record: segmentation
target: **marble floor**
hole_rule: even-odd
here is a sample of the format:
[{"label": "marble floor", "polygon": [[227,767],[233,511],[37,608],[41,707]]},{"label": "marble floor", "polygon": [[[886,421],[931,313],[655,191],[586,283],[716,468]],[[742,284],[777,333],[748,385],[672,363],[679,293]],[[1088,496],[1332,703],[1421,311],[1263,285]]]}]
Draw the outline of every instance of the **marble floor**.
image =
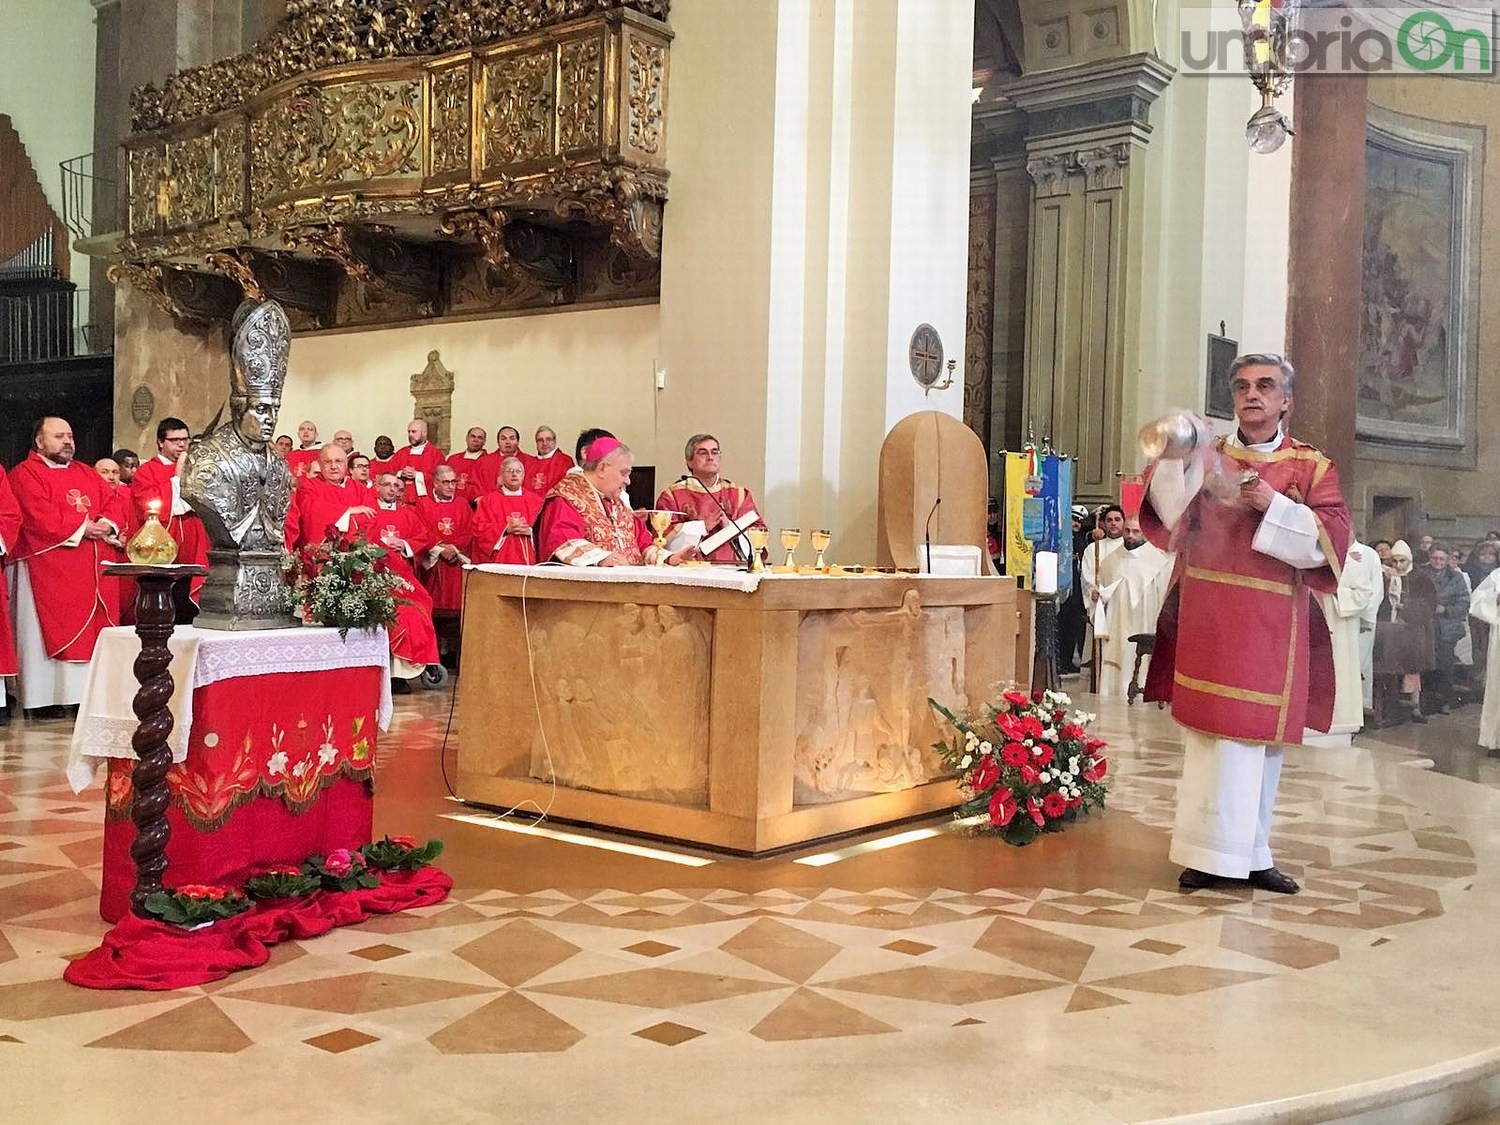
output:
[{"label": "marble floor", "polygon": [[[1472,747],[1477,708],[1358,741],[1353,749],[1294,752],[1284,773],[1274,841],[1279,861],[1306,889],[1291,899],[1251,890],[1180,895],[1165,851],[1181,751],[1175,728],[1156,708],[1098,704],[1115,780],[1108,812],[1022,850],[966,833],[942,817],[759,862],[674,848],[641,855],[554,836],[500,830],[449,798],[441,767],[456,745],[453,696],[446,691],[402,697],[378,767],[377,830],[442,836],[457,889],[448,903],[279,947],[266,967],[169,995],[77,990],[59,978],[64,962],[97,944],[101,792],[71,793],[59,772],[69,724],[17,722],[0,730],[0,1061],[10,1122],[124,1122],[212,1111],[255,1122],[317,1112],[340,1120],[573,1121],[603,1113],[622,1121],[913,1121],[963,1114],[989,1121],[1324,1120],[1365,1111],[1364,1120],[1456,1120],[1488,1110],[1473,1081],[1500,1072],[1500,973],[1489,959],[1500,891],[1500,771]],[[1426,1116],[1380,1116],[1399,1089],[1428,1091]],[[571,826],[548,827],[596,844],[624,841]]]}]

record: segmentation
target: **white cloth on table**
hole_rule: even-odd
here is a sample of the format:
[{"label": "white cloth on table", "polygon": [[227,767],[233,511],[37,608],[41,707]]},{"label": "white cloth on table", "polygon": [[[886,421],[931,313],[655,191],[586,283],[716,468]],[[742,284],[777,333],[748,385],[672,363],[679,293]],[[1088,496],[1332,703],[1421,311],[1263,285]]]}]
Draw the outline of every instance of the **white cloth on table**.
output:
[{"label": "white cloth on table", "polygon": [[[193,691],[223,680],[283,673],[314,673],[338,668],[375,667],[382,668],[378,726],[386,731],[392,715],[389,643],[384,630],[353,630],[342,640],[336,628],[316,627],[235,632],[179,626],[169,640],[174,691],[168,706],[174,721],[168,744],[174,764],[186,759],[193,717]],[[76,793],[89,786],[101,758],[136,758],[131,743],[138,724],[132,705],[138,688],[132,669],[141,644],[132,627],[112,627],[101,631],[92,662],[78,666],[86,675],[66,769],[69,783]]]},{"label": "white cloth on table", "polygon": [[1169,853],[1173,863],[1228,878],[1244,878],[1252,871],[1273,867],[1269,841],[1272,816],[1284,755],[1281,748],[1222,739],[1184,728],[1184,752],[1182,778],[1178,786],[1176,814]]},{"label": "white cloth on table", "polygon": [[735,590],[747,593],[753,592],[763,579],[771,576],[724,567],[681,567],[633,566],[581,568],[563,565],[548,565],[534,566],[486,563],[467,568],[483,572],[511,575],[540,580],[550,580],[616,583],[638,583],[706,587]]},{"label": "white cloth on table", "polygon": [[1470,615],[1490,626],[1485,682],[1479,734],[1479,744],[1489,750],[1500,749],[1500,570],[1494,570],[1472,592],[1470,603]]}]

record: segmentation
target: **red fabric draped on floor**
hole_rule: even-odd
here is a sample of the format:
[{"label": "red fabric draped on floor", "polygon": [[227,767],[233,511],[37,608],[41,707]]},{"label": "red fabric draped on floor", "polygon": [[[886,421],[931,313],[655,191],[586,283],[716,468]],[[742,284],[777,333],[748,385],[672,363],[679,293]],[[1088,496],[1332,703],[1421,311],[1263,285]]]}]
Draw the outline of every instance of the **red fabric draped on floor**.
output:
[{"label": "red fabric draped on floor", "polygon": [[100,947],[68,965],[63,979],[86,988],[164,990],[190,987],[222,979],[230,973],[264,964],[270,957],[270,946],[288,940],[301,940],[322,935],[336,927],[360,923],[375,915],[434,905],[447,898],[453,880],[439,868],[425,867],[413,872],[381,872],[381,886],[347,892],[320,891],[301,899],[265,900],[243,914],[217,921],[207,928],[191,931],[157,920],[126,914],[105,936]]}]

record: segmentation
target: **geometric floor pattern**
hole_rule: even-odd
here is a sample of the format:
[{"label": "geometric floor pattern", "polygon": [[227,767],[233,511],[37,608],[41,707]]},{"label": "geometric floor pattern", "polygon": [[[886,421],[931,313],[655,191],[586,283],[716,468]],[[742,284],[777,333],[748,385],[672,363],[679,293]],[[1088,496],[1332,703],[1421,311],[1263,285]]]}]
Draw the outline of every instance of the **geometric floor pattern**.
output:
[{"label": "geometric floor pattern", "polygon": [[[96,913],[102,814],[99,790],[72,795],[60,773],[66,723],[13,725],[0,741],[0,1056],[7,1044],[233,1054],[255,1045],[330,1054],[392,1050],[469,1055],[567,1052],[587,1040],[632,1037],[668,1048],[709,1038],[730,1045],[880,1036],[1011,1022],[1034,1013],[1056,1016],[1207,992],[1324,966],[1349,952],[1399,942],[1409,927],[1439,916],[1474,884],[1474,852],[1454,828],[1364,779],[1320,771],[1313,759],[1288,764],[1282,778],[1274,843],[1278,864],[1305,884],[1295,898],[1245,890],[1181,894],[1172,886],[1112,877],[1107,890],[1076,869],[1064,885],[991,886],[968,875],[945,887],[940,862],[923,869],[930,885],[845,888],[831,867],[820,885],[743,887],[651,885],[624,888],[565,886],[461,886],[442,904],[277,947],[268,965],[207,986],[169,994],[77,990],[60,979],[65,961],[93,947],[105,928]],[[1108,814],[1090,829],[1094,847],[1110,848],[1128,822],[1158,835],[1170,825],[1180,754],[1169,723],[1146,721],[1144,736],[1126,740],[1113,712],[1101,721],[1115,778]],[[403,745],[399,726],[382,749],[388,758],[427,750],[416,729]],[[947,848],[999,848],[994,840],[949,839]]]}]

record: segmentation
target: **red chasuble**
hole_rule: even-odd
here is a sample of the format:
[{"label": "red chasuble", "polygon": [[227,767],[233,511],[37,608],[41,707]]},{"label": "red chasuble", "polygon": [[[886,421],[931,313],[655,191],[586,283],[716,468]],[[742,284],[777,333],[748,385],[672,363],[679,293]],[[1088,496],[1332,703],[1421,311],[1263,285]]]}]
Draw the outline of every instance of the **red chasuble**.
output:
[{"label": "red chasuble", "polygon": [[99,540],[80,538],[75,546],[66,546],[86,519],[108,518],[122,528],[127,521],[107,483],[94,470],[75,461],[62,468],[51,467],[34,449],[12,472],[10,481],[23,518],[13,557],[28,562],[28,573],[45,647],[49,658],[81,663],[90,660],[99,631],[118,623],[119,579],[103,577],[99,566],[104,562],[123,561],[123,552]]},{"label": "red chasuble", "polygon": [[[159,454],[141,463],[130,486],[130,496],[133,503],[132,524],[137,527],[144,523],[152,502],[156,502],[158,518],[179,546],[177,562],[207,565],[208,539],[199,517],[190,511],[180,515],[173,515],[173,483],[176,465]],[[204,578],[191,579],[189,596],[197,605]]]},{"label": "red chasuble", "polygon": [[[517,454],[525,469],[522,487],[541,496],[546,496],[575,464],[574,459],[559,449],[545,458],[523,452]],[[498,461],[495,466],[497,475],[500,466]]]},{"label": "red chasuble", "polygon": [[492,454],[484,452],[472,456],[466,449],[450,455],[446,462],[454,471],[457,478],[456,495],[459,500],[473,503],[494,490],[497,486],[499,463]]},{"label": "red chasuble", "polygon": [[1148,495],[1139,516],[1144,533],[1155,546],[1177,552],[1172,585],[1158,621],[1145,698],[1170,702],[1177,723],[1212,736],[1253,744],[1301,744],[1305,727],[1327,731],[1332,719],[1334,676],[1331,645],[1324,617],[1308,593],[1334,594],[1351,536],[1350,519],[1332,463],[1314,447],[1284,437],[1278,449],[1263,454],[1219,440],[1215,447],[1230,461],[1229,473],[1252,468],[1275,490],[1312,510],[1327,565],[1312,569],[1296,568],[1251,547],[1263,513],[1222,503],[1202,491],[1191,501],[1173,536],[1161,524]]},{"label": "red chasuble", "polygon": [[[499,563],[519,565],[536,564],[535,536],[537,517],[542,505],[542,498],[523,489],[516,495],[507,494],[503,489],[486,495],[480,501],[471,526],[473,553],[470,558],[476,563]],[[533,529],[533,536],[511,535],[506,531],[511,513],[521,514],[527,526]]]},{"label": "red chasuble", "polygon": [[[471,559],[471,523],[473,514],[466,502],[456,497],[447,502],[432,498],[418,500],[415,509],[424,522],[430,545],[417,561],[423,584],[431,595],[435,610],[457,611],[461,608],[464,577],[463,566],[466,559]],[[433,557],[433,548],[450,544],[458,550],[460,558],[452,560]]]},{"label": "red chasuble", "polygon": [[[301,449],[288,452],[285,460],[292,475],[293,488],[299,487],[303,480],[311,476],[311,468],[317,461],[322,447],[316,447],[311,449]],[[142,469],[146,468],[143,463]]]},{"label": "red chasuble", "polygon": [[378,459],[371,455],[370,460],[370,477],[371,487],[380,474],[387,472],[394,472],[397,468],[394,455],[386,460]]},{"label": "red chasuble", "polygon": [[[395,571],[405,579],[408,588],[398,596],[397,620],[390,630],[392,656],[416,665],[436,664],[439,660],[437,641],[432,620],[433,599],[417,579],[412,560],[396,549],[388,548],[387,560]],[[377,509],[373,515],[361,515],[351,518],[351,530],[361,533],[369,542],[382,544],[388,534],[406,540],[416,558],[430,545],[425,525],[412,507],[402,506],[394,510]]]},{"label": "red chasuble", "polygon": [[[4,470],[0,467],[0,564],[8,565],[16,554],[22,520],[20,508]],[[15,676],[18,672],[18,662],[7,591],[8,583],[0,578],[0,676]]]},{"label": "red chasuble", "polygon": [[581,547],[585,543],[622,556],[628,565],[644,565],[644,552],[654,541],[652,534],[624,503],[605,498],[592,486],[585,475],[579,473],[566,476],[552,489],[542,510],[537,533],[539,559],[544,562],[552,559],[561,552],[560,561],[568,562],[575,546]]},{"label": "red chasuble", "polygon": [[307,478],[295,492],[286,527],[287,545],[289,550],[309,544],[321,543],[327,536],[329,527],[337,522],[349,509],[364,506],[374,508],[378,506],[375,498],[363,485],[346,479],[343,484],[335,486],[319,478]]},{"label": "red chasuble", "polygon": [[[702,520],[711,534],[723,522],[725,510],[736,519],[753,510],[759,512],[753,497],[748,489],[721,478],[711,490],[705,488],[696,478],[689,476],[670,485],[657,497],[656,509],[681,512],[690,520]],[[714,562],[734,562],[736,558],[732,542],[724,545],[707,557]],[[763,517],[752,526],[766,527]]]},{"label": "red chasuble", "polygon": [[414,504],[418,498],[432,494],[432,474],[444,461],[444,453],[434,444],[428,441],[418,451],[411,446],[404,447],[396,452],[391,460],[390,471],[398,472],[407,467],[421,475],[405,485],[405,503]]}]

